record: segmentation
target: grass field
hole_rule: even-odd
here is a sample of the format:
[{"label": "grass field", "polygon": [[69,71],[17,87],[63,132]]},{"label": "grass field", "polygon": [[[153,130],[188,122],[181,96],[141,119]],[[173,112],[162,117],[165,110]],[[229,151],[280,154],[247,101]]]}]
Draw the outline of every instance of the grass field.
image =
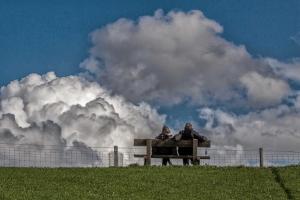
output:
[{"label": "grass field", "polygon": [[279,199],[300,199],[300,167],[270,168],[255,168],[233,167],[224,168],[210,167],[129,167],[127,168],[103,168],[81,169],[61,169],[17,168],[0,168],[0,199],[27,199],[31,200],[58,199],[70,199],[74,200],[81,199],[168,199],[249,199]]}]

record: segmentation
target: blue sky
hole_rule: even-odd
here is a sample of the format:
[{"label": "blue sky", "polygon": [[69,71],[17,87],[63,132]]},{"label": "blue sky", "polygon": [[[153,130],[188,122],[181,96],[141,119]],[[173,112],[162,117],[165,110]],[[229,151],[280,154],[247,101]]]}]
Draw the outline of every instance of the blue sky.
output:
[{"label": "blue sky", "polygon": [[[285,1],[281,0],[269,0],[265,1],[257,0],[209,0],[205,1],[179,0],[171,0],[167,1],[157,0],[148,1],[142,0],[118,1],[114,0],[84,1],[35,1],[31,0],[25,1],[8,1],[0,0],[0,85],[7,85],[11,80],[19,79],[31,73],[45,73],[49,71],[53,71],[60,76],[75,74],[80,72],[79,64],[88,56],[88,52],[91,45],[89,38],[89,33],[96,29],[123,17],[137,20],[138,16],[151,15],[160,8],[167,12],[171,10],[179,10],[186,11],[200,9],[207,17],[216,21],[224,27],[222,37],[237,44],[243,44],[254,57],[272,57],[284,61],[300,56],[300,46],[292,38],[299,37],[300,27],[300,2],[296,0]],[[192,120],[198,116],[193,107],[185,105],[180,105],[176,107],[164,107],[160,111],[168,114],[171,120],[176,120],[171,116],[191,116],[187,120]]]},{"label": "blue sky", "polygon": [[11,81],[23,77],[32,72],[43,73],[50,71],[54,71],[61,76],[78,73],[80,70],[78,65],[87,56],[90,45],[88,34],[97,28],[113,22],[119,18],[123,17],[135,19],[143,15],[152,15],[155,10],[161,8],[166,12],[173,9],[186,11],[194,9],[201,9],[207,17],[215,20],[224,27],[223,37],[237,44],[244,44],[253,56],[268,56],[284,60],[300,56],[300,48],[291,38],[300,31],[300,24],[299,13],[300,3],[296,0],[284,1],[280,0],[266,1],[255,0],[251,1],[223,0],[195,1],[189,0],[185,1],[177,0],[168,1],[154,0],[150,2],[141,0],[121,1],[110,0],[92,1],[38,1],[8,1],[0,0],[0,85],[5,85]]}]

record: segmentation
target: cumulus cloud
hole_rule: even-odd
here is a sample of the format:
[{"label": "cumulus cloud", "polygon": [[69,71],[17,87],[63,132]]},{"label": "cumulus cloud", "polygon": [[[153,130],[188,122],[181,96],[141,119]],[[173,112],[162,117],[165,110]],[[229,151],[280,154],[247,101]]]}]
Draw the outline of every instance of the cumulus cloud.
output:
[{"label": "cumulus cloud", "polygon": [[293,59],[291,62],[287,63],[281,62],[273,58],[266,58],[265,61],[266,62],[270,65],[275,73],[285,79],[300,82],[300,59],[298,58]]},{"label": "cumulus cloud", "polygon": [[[262,59],[256,59],[251,56],[243,45],[237,45],[222,38],[223,27],[213,20],[206,18],[201,11],[191,11],[186,13],[178,11],[172,11],[166,14],[159,10],[152,16],[144,16],[135,21],[127,19],[121,19],[93,32],[91,38],[93,46],[90,51],[90,57],[80,65],[91,72],[104,86],[134,102],[144,101],[174,104],[187,100],[199,105],[203,104],[207,105],[217,101],[224,102],[243,101],[242,91],[246,81],[239,81],[248,74],[255,72],[260,79],[262,84],[267,87],[271,79],[278,80],[267,62]],[[285,93],[279,89],[286,89],[286,85],[282,79],[278,85],[270,84],[275,87],[279,85],[277,98],[270,98],[270,94],[261,93],[256,97],[258,93],[249,88],[251,84],[246,84],[251,102],[254,98],[263,101],[261,105],[269,106],[279,102]]]},{"label": "cumulus cloud", "polygon": [[283,98],[289,94],[289,86],[285,81],[263,76],[255,72],[250,72],[241,77],[240,81],[245,85],[247,92],[248,98],[253,107],[262,107],[270,105],[275,105],[280,103]]},{"label": "cumulus cloud", "polygon": [[126,101],[121,96],[112,96],[107,90],[103,88],[95,82],[90,82],[81,77],[75,76],[71,76],[60,78],[51,72],[41,76],[36,74],[32,74],[19,81],[13,81],[8,85],[1,88],[0,108],[0,129],[2,140],[14,141],[19,144],[26,143],[44,145],[72,145],[74,141],[81,142],[89,146],[110,146],[114,145],[127,146],[131,145],[134,137],[149,137],[159,131],[165,120],[165,116],[159,115],[156,110],[152,108],[146,103],[142,103],[135,105]]},{"label": "cumulus cloud", "polygon": [[290,107],[283,105],[270,109],[266,109],[258,112],[252,112],[242,115],[237,115],[217,109],[204,108],[199,110],[199,117],[206,120],[206,131],[208,131],[211,138],[217,146],[221,146],[232,145],[230,146],[240,145],[247,149],[251,149],[260,147],[264,147],[267,149],[283,151],[281,150],[298,150],[300,143],[300,126],[298,122],[299,121],[300,113],[299,107],[294,106]]},{"label": "cumulus cloud", "polygon": [[[67,147],[67,139],[63,138],[61,128],[59,125],[49,120],[39,123],[33,123],[29,126],[25,128],[20,127],[16,121],[14,115],[10,114],[4,114],[0,119],[0,138],[1,142],[0,155],[1,165],[8,166],[38,166],[42,167],[73,166],[91,166],[102,163],[102,159],[98,155],[97,151],[88,146],[83,142],[79,142],[78,140],[74,139],[71,144]],[[80,160],[76,158],[80,156]]]}]

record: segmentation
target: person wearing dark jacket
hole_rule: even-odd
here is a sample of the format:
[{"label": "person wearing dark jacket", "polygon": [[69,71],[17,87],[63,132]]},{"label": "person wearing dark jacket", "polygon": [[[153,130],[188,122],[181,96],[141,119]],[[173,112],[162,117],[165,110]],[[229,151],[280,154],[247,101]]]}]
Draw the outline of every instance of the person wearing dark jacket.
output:
[{"label": "person wearing dark jacket", "polygon": [[[199,135],[199,133],[194,130],[191,123],[186,123],[185,126],[184,130],[180,131],[178,135],[175,136],[175,139],[178,140],[187,140],[198,139],[198,141],[202,142],[207,141],[207,138],[203,136]],[[186,147],[181,147],[177,149],[179,150],[178,151],[179,155],[192,155],[193,149],[194,148]],[[185,158],[183,158],[183,165],[189,165],[189,159]],[[199,163],[199,160],[198,160],[195,162]]]},{"label": "person wearing dark jacket", "polygon": [[[156,138],[157,139],[164,140],[171,139],[172,137],[170,130],[167,126],[163,126],[162,131]],[[172,154],[172,148],[164,147],[160,147],[156,150],[158,154],[164,155],[168,155]],[[165,166],[169,163],[169,165],[173,165],[172,164],[170,160],[170,158],[162,158],[162,165]]]}]

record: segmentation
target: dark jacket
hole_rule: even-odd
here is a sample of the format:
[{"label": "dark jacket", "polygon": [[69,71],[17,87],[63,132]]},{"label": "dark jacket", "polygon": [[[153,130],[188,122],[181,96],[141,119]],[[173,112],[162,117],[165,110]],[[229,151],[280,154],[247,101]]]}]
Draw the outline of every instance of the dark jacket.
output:
[{"label": "dark jacket", "polygon": [[[159,155],[177,155],[177,153],[176,148],[170,147],[152,147],[152,154]],[[156,137],[156,139],[165,140],[173,138],[171,134],[166,135],[166,134],[161,133]]]},{"label": "dark jacket", "polygon": [[[200,141],[198,142],[203,142],[207,141],[207,138],[204,136],[199,135],[199,133],[194,130],[190,131],[181,130],[175,137],[176,140],[188,140],[197,139]],[[192,155],[193,149],[194,148],[188,147],[181,147],[177,149],[179,150],[178,151],[179,155]],[[185,160],[187,160],[186,158]]]},{"label": "dark jacket", "polygon": [[195,130],[189,131],[181,130],[183,131],[180,131],[178,135],[179,135],[180,140],[188,140],[197,139],[200,141],[198,142],[203,142],[207,141],[207,138],[204,136],[202,136],[197,132]]}]

